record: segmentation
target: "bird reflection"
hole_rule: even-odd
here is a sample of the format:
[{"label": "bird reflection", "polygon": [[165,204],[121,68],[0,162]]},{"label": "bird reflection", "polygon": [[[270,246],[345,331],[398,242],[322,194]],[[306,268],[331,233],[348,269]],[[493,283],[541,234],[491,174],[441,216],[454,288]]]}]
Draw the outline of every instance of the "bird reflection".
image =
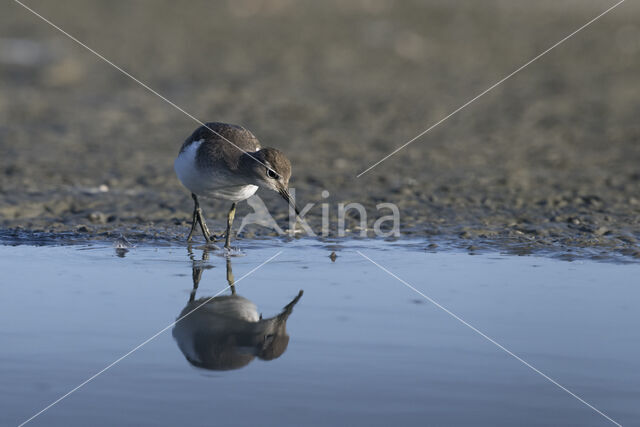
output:
[{"label": "bird reflection", "polygon": [[[294,307],[303,295],[302,289],[295,298],[285,306],[281,313],[264,320],[253,302],[236,294],[235,285],[230,258],[226,258],[227,280],[231,294],[222,296],[196,298],[196,293],[205,267],[203,262],[196,260],[190,249],[193,265],[193,288],[188,302],[178,317],[179,321],[174,325],[173,336],[188,362],[197,367],[212,370],[230,370],[242,368],[250,363],[256,357],[263,360],[272,360],[278,358],[286,351],[289,341],[289,336],[286,331],[286,323]],[[206,248],[202,256],[202,261],[206,261],[209,256]]]}]

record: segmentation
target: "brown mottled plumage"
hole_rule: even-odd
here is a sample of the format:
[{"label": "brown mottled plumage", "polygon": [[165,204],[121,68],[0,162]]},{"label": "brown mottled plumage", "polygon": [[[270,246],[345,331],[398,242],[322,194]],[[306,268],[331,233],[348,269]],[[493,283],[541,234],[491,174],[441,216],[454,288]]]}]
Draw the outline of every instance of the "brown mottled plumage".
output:
[{"label": "brown mottled plumage", "polygon": [[[295,298],[285,306],[279,314],[270,318],[262,318],[253,302],[236,294],[231,264],[231,260],[227,257],[227,279],[231,295],[220,296],[195,299],[198,287],[203,271],[202,263],[193,262],[193,288],[189,301],[179,315],[172,334],[184,356],[193,365],[201,368],[213,370],[225,370],[238,369],[250,363],[256,357],[263,360],[272,360],[278,358],[286,351],[289,341],[289,336],[286,329],[287,320],[303,294],[302,289]],[[206,249],[203,254],[203,259],[209,258]]]},{"label": "brown mottled plumage", "polygon": [[211,122],[196,129],[185,141],[182,145],[174,165],[178,178],[191,192],[195,203],[192,226],[187,241],[191,240],[196,224],[200,224],[203,234],[207,240],[211,241],[211,235],[204,221],[197,196],[205,196],[229,200],[233,202],[228,218],[225,247],[229,249],[231,224],[235,213],[236,203],[249,197],[260,187],[265,187],[279,193],[298,214],[297,209],[288,189],[289,180],[291,176],[291,165],[285,154],[274,148],[261,148],[259,141],[251,132],[240,126],[225,123]]},{"label": "brown mottled plumage", "polygon": [[[206,168],[217,167],[219,162],[224,162],[227,167],[233,170],[237,169],[240,159],[246,152],[253,153],[261,149],[258,139],[249,131],[239,126],[230,124],[214,122],[211,122],[196,129],[185,141],[180,149],[180,153],[184,152],[191,144],[198,141],[203,141],[197,151],[196,160],[199,167]],[[229,143],[230,140],[233,144]]]}]

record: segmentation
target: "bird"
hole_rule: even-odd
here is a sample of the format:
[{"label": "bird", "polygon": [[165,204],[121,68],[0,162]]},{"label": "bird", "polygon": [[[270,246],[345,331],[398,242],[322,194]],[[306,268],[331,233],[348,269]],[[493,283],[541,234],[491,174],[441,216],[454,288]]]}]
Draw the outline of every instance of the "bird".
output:
[{"label": "bird", "polygon": [[[204,267],[194,261],[192,274],[193,280],[193,288],[188,302],[179,315],[174,326],[172,334],[180,350],[191,365],[201,368],[212,370],[227,370],[243,368],[256,358],[267,361],[280,357],[287,349],[289,342],[289,336],[286,329],[287,320],[303,294],[303,290],[275,316],[265,319],[259,314],[257,306],[251,301],[236,294],[230,258],[226,258],[227,280],[232,295],[195,298]],[[203,260],[208,256],[205,248]]]},{"label": "bird", "polygon": [[230,250],[231,230],[237,203],[250,197],[261,187],[276,191],[283,197],[298,216],[299,212],[291,195],[288,186],[291,175],[291,163],[282,151],[269,147],[262,148],[256,136],[244,127],[232,124],[217,122],[208,122],[197,128],[184,142],[174,163],[174,169],[179,180],[191,193],[194,204],[191,229],[186,240],[190,243],[198,223],[207,242],[216,241],[219,236],[212,235],[207,227],[199,201],[200,196],[232,201],[227,217],[227,224],[225,236],[225,248]]}]

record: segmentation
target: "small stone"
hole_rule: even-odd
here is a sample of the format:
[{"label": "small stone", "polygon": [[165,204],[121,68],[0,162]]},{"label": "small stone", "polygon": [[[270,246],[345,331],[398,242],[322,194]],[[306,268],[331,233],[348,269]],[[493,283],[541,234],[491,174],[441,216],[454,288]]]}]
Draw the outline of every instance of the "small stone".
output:
[{"label": "small stone", "polygon": [[116,255],[121,258],[124,258],[129,251],[128,249],[124,248],[115,248]]},{"label": "small stone", "polygon": [[418,184],[417,180],[413,178],[409,177],[407,178],[405,178],[405,185],[410,186],[414,186]]},{"label": "small stone", "polygon": [[340,159],[335,160],[334,165],[337,169],[345,169],[349,167],[349,163],[347,160],[343,159],[340,158]]},{"label": "small stone", "polygon": [[83,233],[85,233],[89,231],[88,227],[84,225],[80,225],[76,227],[76,231]]},{"label": "small stone", "polygon": [[610,230],[607,228],[602,226],[597,228],[592,232],[597,236],[602,236],[608,234],[610,234]]},{"label": "small stone", "polygon": [[129,249],[134,247],[134,246],[127,238],[122,235],[120,235],[114,242],[113,246],[117,249]]},{"label": "small stone", "polygon": [[107,222],[107,218],[105,214],[101,212],[97,211],[89,214],[87,217],[92,223],[103,224]]}]

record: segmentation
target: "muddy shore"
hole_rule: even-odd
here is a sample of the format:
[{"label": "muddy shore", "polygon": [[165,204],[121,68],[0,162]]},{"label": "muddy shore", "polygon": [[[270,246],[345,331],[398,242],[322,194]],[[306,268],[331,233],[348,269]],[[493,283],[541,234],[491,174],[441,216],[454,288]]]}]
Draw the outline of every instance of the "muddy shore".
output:
[{"label": "muddy shore", "polygon": [[[28,5],[201,120],[238,123],[253,131],[264,146],[275,146],[286,152],[293,164],[293,181],[299,204],[316,203],[306,217],[314,230],[321,230],[321,203],[330,203],[332,236],[337,230],[337,203],[359,202],[367,208],[369,228],[383,214],[375,205],[386,202],[398,204],[401,216],[401,236],[429,243],[467,248],[470,252],[495,249],[524,253],[546,252],[556,256],[640,259],[640,29],[638,3],[624,3],[385,162],[358,178],[357,174],[609,7],[609,3],[577,1],[561,2],[443,1],[388,3],[384,1],[327,2],[253,1],[233,2],[32,2]],[[17,5],[9,4],[0,18],[0,238],[7,243],[86,239],[113,239],[121,234],[140,240],[182,241],[188,230],[192,206],[190,198],[173,173],[173,161],[181,144],[198,124]],[[222,229],[228,204],[209,200],[203,204],[211,228]],[[259,194],[283,228],[287,217],[284,201],[261,190]],[[273,235],[273,230],[251,225],[243,231],[243,238]],[[357,216],[347,218],[350,237],[359,235]],[[243,202],[236,219],[253,211]]]}]

